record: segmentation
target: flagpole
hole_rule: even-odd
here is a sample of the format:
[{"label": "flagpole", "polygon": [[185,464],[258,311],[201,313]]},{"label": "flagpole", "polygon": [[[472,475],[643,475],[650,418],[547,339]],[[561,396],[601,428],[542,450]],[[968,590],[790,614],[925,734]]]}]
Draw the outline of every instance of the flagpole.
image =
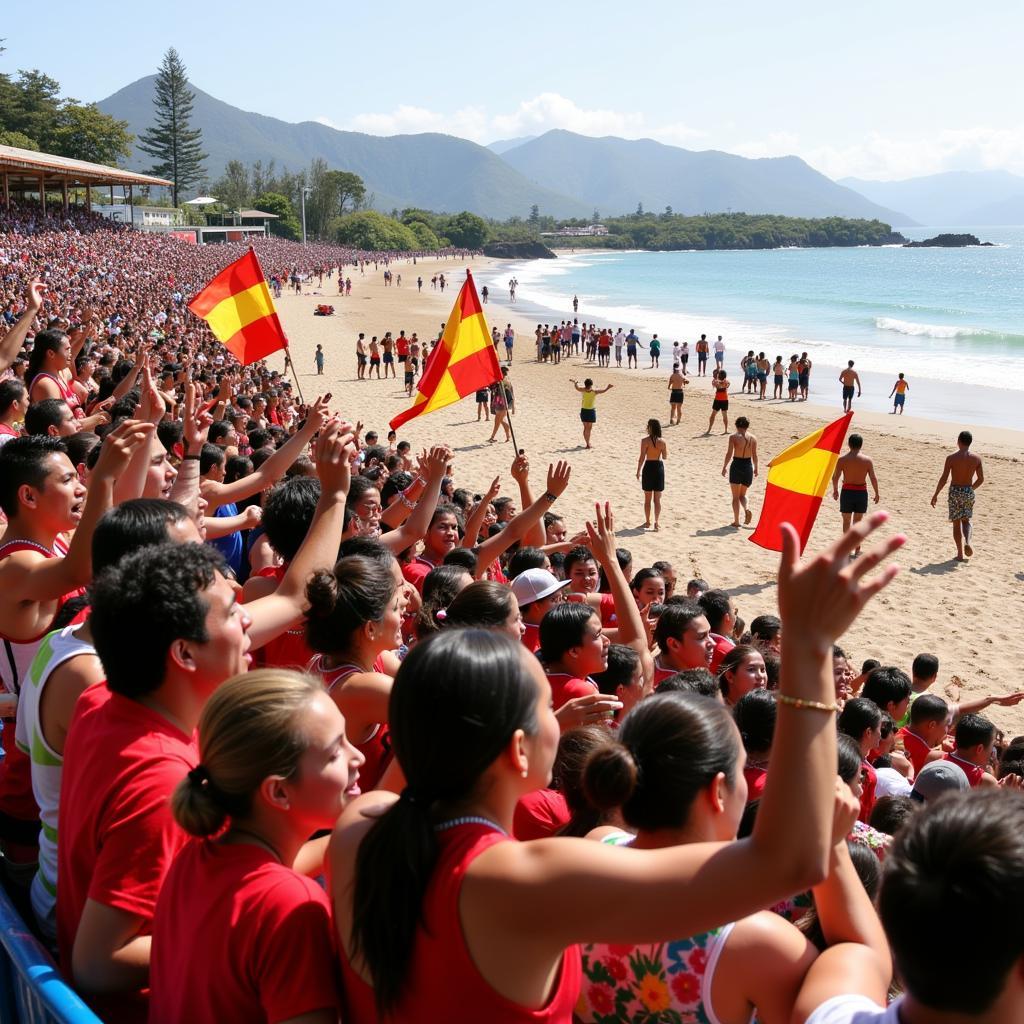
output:
[{"label": "flagpole", "polygon": [[515,451],[518,453],[520,452],[515,436],[512,421],[512,414],[508,398],[508,393],[505,384],[505,376],[501,375],[500,384],[505,402],[507,421]]},{"label": "flagpole", "polygon": [[305,401],[301,391],[298,375],[291,357],[290,348],[286,345],[284,350],[285,354],[285,358],[286,370],[290,368],[292,377],[294,381],[299,398],[301,404],[306,405]]}]

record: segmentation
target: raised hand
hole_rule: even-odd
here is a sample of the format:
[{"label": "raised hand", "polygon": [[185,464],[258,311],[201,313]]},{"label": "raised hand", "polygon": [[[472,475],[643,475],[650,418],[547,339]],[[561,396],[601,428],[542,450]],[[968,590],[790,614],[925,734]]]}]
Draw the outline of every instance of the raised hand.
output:
[{"label": "raised hand", "polygon": [[609,503],[605,503],[603,510],[600,504],[595,505],[595,522],[587,522],[586,527],[588,539],[587,544],[595,558],[602,567],[607,567],[616,562],[616,540],[614,532],[614,519]]},{"label": "raised hand", "polygon": [[357,453],[354,427],[349,423],[345,423],[336,417],[331,417],[321,428],[315,444],[314,458],[323,496],[332,495],[341,500],[347,496],[351,478],[351,466],[353,458]]},{"label": "raised hand", "polygon": [[515,457],[511,467],[511,474],[514,480],[521,485],[528,480],[529,472],[529,460],[525,454],[520,454]]},{"label": "raised hand", "polygon": [[306,424],[307,428],[311,428],[313,432],[320,430],[329,415],[329,409],[330,395],[324,395],[317,398],[308,413]]},{"label": "raised hand", "polygon": [[861,809],[859,800],[855,797],[847,784],[837,776],[835,782],[834,809],[832,840],[833,846],[846,840],[853,829]]},{"label": "raised hand", "polygon": [[444,446],[436,446],[431,449],[423,463],[424,475],[427,479],[437,479],[445,475],[451,454],[448,448]]},{"label": "raised hand", "polygon": [[835,642],[849,627],[870,599],[890,583],[899,571],[899,566],[891,565],[871,581],[863,582],[865,575],[906,542],[905,536],[897,535],[874,546],[854,562],[849,562],[850,554],[889,519],[888,512],[879,511],[864,519],[823,552],[800,561],[798,533],[790,523],[782,524],[783,549],[778,578],[778,596],[780,615],[790,634],[801,636],[801,647],[825,656]]},{"label": "raised hand", "polygon": [[49,287],[39,278],[33,278],[28,287],[26,298],[27,312],[34,315],[42,308],[44,296]]},{"label": "raised hand", "polygon": [[500,492],[500,476],[496,476],[492,481],[482,499],[485,504],[491,502]]},{"label": "raised hand", "polygon": [[126,470],[132,457],[143,445],[148,443],[155,433],[155,425],[138,420],[126,420],[121,423],[104,438],[97,463],[93,471],[93,476],[103,478],[116,478]]},{"label": "raised hand", "polygon": [[614,716],[615,711],[620,710],[624,705],[613,696],[600,693],[595,693],[571,699],[554,712],[562,732],[581,726],[608,723]]},{"label": "raised hand", "polygon": [[546,484],[547,492],[559,496],[564,492],[568,485],[571,474],[571,466],[567,461],[561,460],[554,465],[549,465]]},{"label": "raised hand", "polygon": [[214,419],[209,411],[209,404],[197,405],[197,390],[194,382],[190,382],[186,385],[183,421],[184,436],[186,447],[186,452],[192,454],[198,454],[207,438],[209,428]]}]

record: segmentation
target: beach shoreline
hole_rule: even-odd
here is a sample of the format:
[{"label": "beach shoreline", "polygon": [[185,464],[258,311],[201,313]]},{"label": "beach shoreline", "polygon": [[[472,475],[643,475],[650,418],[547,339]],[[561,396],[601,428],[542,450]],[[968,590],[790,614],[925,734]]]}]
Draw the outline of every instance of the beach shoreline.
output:
[{"label": "beach shoreline", "polygon": [[[1013,691],[1018,643],[1015,624],[1024,617],[1024,562],[1019,553],[1019,497],[1024,481],[1024,433],[996,427],[863,411],[855,406],[854,429],[865,438],[865,453],[876,461],[883,501],[892,518],[883,533],[904,532],[909,540],[899,559],[905,569],[886,593],[869,606],[842,643],[856,665],[869,656],[908,669],[914,654],[928,650],[940,655],[939,694],[954,685],[966,696]],[[568,457],[574,475],[558,506],[572,532],[580,528],[597,500],[612,502],[619,544],[632,551],[636,569],[663,557],[673,562],[681,582],[699,576],[735,595],[745,621],[774,610],[778,555],[746,542],[750,531],[730,527],[729,488],[721,473],[726,439],[720,432],[705,437],[711,398],[709,379],[691,377],[680,426],[664,429],[669,451],[661,532],[643,530],[643,498],[635,473],[641,435],[648,416],[668,421],[667,384],[672,353],[663,351],[661,371],[600,368],[573,356],[558,367],[536,363],[532,311],[507,302],[490,286],[491,301],[482,307],[489,326],[514,325],[517,335],[510,377],[516,390],[516,439],[531,458],[535,493],[548,462]],[[325,280],[322,294],[284,295],[278,304],[306,400],[331,390],[336,408],[385,436],[388,420],[410,405],[401,381],[356,380],[355,336],[416,331],[425,340],[435,336],[450,312],[468,266],[480,285],[511,264],[479,257],[464,264],[447,261],[392,264],[392,270],[403,274],[403,287],[384,288],[380,272],[353,277],[353,295],[339,298],[334,281]],[[500,472],[505,493],[515,493],[508,471],[513,446],[487,443],[491,425],[476,421],[476,408],[471,398],[404,425],[399,434],[417,449],[444,439],[455,451],[456,485],[480,492]],[[747,415],[759,443],[761,471],[749,493],[756,520],[761,505],[768,459],[791,443],[842,414],[837,392],[826,391],[823,374],[812,375],[809,403],[763,402],[738,393],[739,379],[730,398],[730,416]],[[943,494],[934,510],[929,502],[958,429],[971,428],[987,474],[977,504],[974,559],[956,564]],[[593,451],[582,449],[578,396],[567,378],[588,376],[614,389],[598,399]],[[828,494],[810,541],[809,550],[819,549],[839,534],[839,512]],[[990,716],[1003,728],[1024,732],[1024,710],[995,707]],[[322,342],[327,357],[324,376],[316,376],[312,352]],[[433,273],[443,271],[451,284],[443,294],[428,285]],[[318,302],[333,304],[335,317],[313,317]],[[283,357],[274,355],[268,364],[283,370]],[[416,293],[416,276],[425,277],[424,291]]]}]

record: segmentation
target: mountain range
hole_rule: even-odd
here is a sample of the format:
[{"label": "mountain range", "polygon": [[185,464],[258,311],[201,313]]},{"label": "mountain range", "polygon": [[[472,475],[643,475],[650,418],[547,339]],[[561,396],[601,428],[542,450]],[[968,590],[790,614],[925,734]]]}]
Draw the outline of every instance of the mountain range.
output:
[{"label": "mountain range", "polygon": [[955,171],[896,181],[871,181],[854,178],[842,178],[840,183],[883,205],[897,207],[922,224],[933,226],[991,226],[1024,224],[1024,177],[1004,171]]},{"label": "mountain range", "polygon": [[[359,174],[376,209],[420,207],[442,212],[468,210],[491,218],[528,217],[533,206],[555,217],[590,217],[595,209],[607,217],[632,212],[640,205],[658,213],[670,205],[676,213],[726,212],[768,213],[804,217],[836,216],[879,219],[896,227],[914,224],[912,217],[826,177],[795,156],[755,160],[717,151],[692,151],[647,140],[589,137],[554,129],[539,137],[504,140],[487,147],[453,136],[435,133],[383,137],[337,129],[317,122],[291,123],[234,107],[191,85],[195,95],[191,127],[201,129],[209,180],[219,178],[229,160],[275,162],[280,169],[299,170],[319,156],[334,168]],[[146,76],[99,102],[100,110],[126,121],[136,137],[152,123],[155,76]],[[127,162],[130,169],[147,169],[151,159],[136,149]]]}]

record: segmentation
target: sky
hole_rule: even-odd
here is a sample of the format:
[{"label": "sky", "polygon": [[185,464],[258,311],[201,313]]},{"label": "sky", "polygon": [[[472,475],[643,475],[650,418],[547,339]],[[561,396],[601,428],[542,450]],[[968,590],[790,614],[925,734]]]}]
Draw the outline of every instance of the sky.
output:
[{"label": "sky", "polygon": [[64,0],[47,4],[47,21],[52,27],[65,18],[74,31],[33,31],[30,18],[7,22],[0,71],[36,67],[60,81],[66,94],[83,101],[99,100],[156,69],[167,46],[177,47],[195,86],[232,105],[290,121],[316,120],[336,127],[379,134],[439,131],[486,143],[564,128],[592,136],[646,137],[692,149],[717,149],[752,157],[796,154],[832,178],[898,179],[950,170],[1002,169],[1024,174],[1024,90],[1019,73],[1024,6],[1020,1],[863,0],[859,3],[637,0],[627,4],[595,0],[524,0],[457,5],[393,0],[383,3],[291,5],[255,0],[233,5],[179,0],[171,7],[131,7],[99,0],[86,9]]}]

